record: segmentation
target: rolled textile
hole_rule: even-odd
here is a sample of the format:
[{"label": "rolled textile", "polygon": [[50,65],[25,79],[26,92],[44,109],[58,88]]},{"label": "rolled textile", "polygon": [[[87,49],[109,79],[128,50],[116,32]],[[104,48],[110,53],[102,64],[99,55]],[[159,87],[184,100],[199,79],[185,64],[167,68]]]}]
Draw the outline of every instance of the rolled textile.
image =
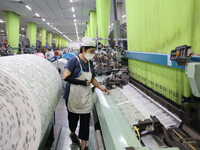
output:
[{"label": "rolled textile", "polygon": [[61,79],[57,71],[53,65],[49,62],[41,57],[34,55],[25,54],[27,55],[19,55],[3,57],[0,58],[0,131],[0,150],[37,150],[40,143],[43,138],[56,106],[62,89]]}]

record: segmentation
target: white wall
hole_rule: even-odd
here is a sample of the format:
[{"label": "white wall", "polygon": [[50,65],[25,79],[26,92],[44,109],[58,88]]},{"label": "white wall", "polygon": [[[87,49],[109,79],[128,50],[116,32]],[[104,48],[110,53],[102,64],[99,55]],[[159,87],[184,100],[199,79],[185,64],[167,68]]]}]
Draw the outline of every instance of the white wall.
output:
[{"label": "white wall", "polygon": [[72,48],[79,49],[80,47],[81,42],[69,42],[68,45],[69,48]]}]

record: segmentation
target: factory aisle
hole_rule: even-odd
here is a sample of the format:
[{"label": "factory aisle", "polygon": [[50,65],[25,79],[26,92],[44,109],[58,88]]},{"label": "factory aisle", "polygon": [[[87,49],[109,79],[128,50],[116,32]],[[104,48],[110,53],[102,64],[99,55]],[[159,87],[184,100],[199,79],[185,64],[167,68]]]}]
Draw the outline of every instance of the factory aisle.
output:
[{"label": "factory aisle", "polygon": [[[71,144],[71,141],[69,137],[70,132],[67,117],[68,115],[64,99],[61,97],[56,108],[55,113],[55,118],[54,135],[54,141],[51,148],[49,149],[52,150],[79,150],[79,147],[75,146]],[[90,137],[88,142],[88,146],[90,149],[91,150],[95,150],[97,149],[96,146],[94,134],[93,119],[92,115],[91,117],[90,130]],[[78,134],[78,126],[76,133]],[[60,131],[61,129],[61,133]],[[58,140],[59,138],[59,142]],[[55,148],[57,147],[57,149]],[[57,143],[57,146],[56,145]]]}]

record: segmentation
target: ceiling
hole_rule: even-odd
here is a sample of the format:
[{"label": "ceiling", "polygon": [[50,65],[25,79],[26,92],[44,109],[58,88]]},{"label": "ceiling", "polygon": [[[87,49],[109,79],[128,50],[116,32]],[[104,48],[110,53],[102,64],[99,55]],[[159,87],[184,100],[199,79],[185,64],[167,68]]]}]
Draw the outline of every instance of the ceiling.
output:
[{"label": "ceiling", "polygon": [[[6,20],[4,18],[4,14],[3,10],[6,10],[13,11],[20,15],[20,27],[25,28],[26,28],[27,24],[27,22],[33,22],[37,23],[38,27],[38,31],[41,28],[46,28],[47,30],[59,35],[60,33],[58,32],[50,26],[51,24],[52,25],[69,38],[74,41],[78,40],[77,39],[76,31],[74,23],[74,18],[76,20],[78,32],[79,37],[82,38],[84,34],[84,32],[86,28],[86,24],[85,24],[89,19],[89,11],[96,8],[96,1],[94,0],[72,0],[72,3],[70,2],[71,0],[20,0],[22,1],[16,0],[0,0],[0,19]],[[5,30],[5,24],[0,24],[0,30]],[[32,9],[31,11],[26,8],[25,5],[29,5]],[[41,16],[40,18],[36,17],[35,13],[37,13]],[[47,21],[41,21],[43,17]],[[72,12],[72,7],[74,7],[74,12]],[[21,34],[26,31],[20,31]],[[50,25],[46,25],[49,21]],[[73,16],[73,14],[75,14],[75,18]]]},{"label": "ceiling", "polygon": [[[0,0],[0,19],[6,20],[4,18],[4,10],[6,10],[15,12],[20,15],[20,27],[26,29],[27,25],[27,22],[33,22],[37,23],[38,29],[38,33],[40,28],[45,28],[49,31],[53,32],[54,34],[61,35],[60,33],[50,26],[51,25],[54,27],[56,28],[70,39],[74,41],[77,41],[77,36],[75,27],[74,22],[74,18],[76,21],[79,38],[81,38],[84,36],[84,32],[86,28],[86,22],[89,21],[89,11],[93,9],[96,9],[96,0]],[[111,1],[111,8],[110,25],[111,25],[114,19],[113,8],[113,4],[112,0]],[[125,0],[115,0],[118,2],[123,2],[123,15],[125,15],[125,6],[124,4]],[[0,23],[0,33],[2,29],[3,30],[5,31],[5,23]],[[29,5],[32,9],[31,11],[26,8],[25,5]],[[20,34],[25,34],[25,30],[20,30]],[[35,13],[39,13],[40,17],[36,17]],[[74,7],[74,12],[72,12],[72,7]],[[43,17],[46,21],[42,21]],[[46,25],[49,21],[50,25]],[[73,17],[73,14],[75,14],[75,18]]]}]

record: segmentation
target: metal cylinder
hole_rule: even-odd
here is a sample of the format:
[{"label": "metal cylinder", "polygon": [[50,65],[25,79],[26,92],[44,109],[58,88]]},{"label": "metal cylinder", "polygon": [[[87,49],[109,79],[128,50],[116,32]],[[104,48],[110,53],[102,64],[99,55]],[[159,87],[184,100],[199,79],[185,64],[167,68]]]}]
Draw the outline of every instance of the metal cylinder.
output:
[{"label": "metal cylinder", "polygon": [[19,55],[15,56],[0,57],[0,122],[0,150],[9,150],[13,149],[18,150],[34,150],[38,148],[40,142],[43,138],[46,130],[51,119],[61,93],[62,88],[60,75],[54,66],[49,62],[43,58],[35,55]]}]

